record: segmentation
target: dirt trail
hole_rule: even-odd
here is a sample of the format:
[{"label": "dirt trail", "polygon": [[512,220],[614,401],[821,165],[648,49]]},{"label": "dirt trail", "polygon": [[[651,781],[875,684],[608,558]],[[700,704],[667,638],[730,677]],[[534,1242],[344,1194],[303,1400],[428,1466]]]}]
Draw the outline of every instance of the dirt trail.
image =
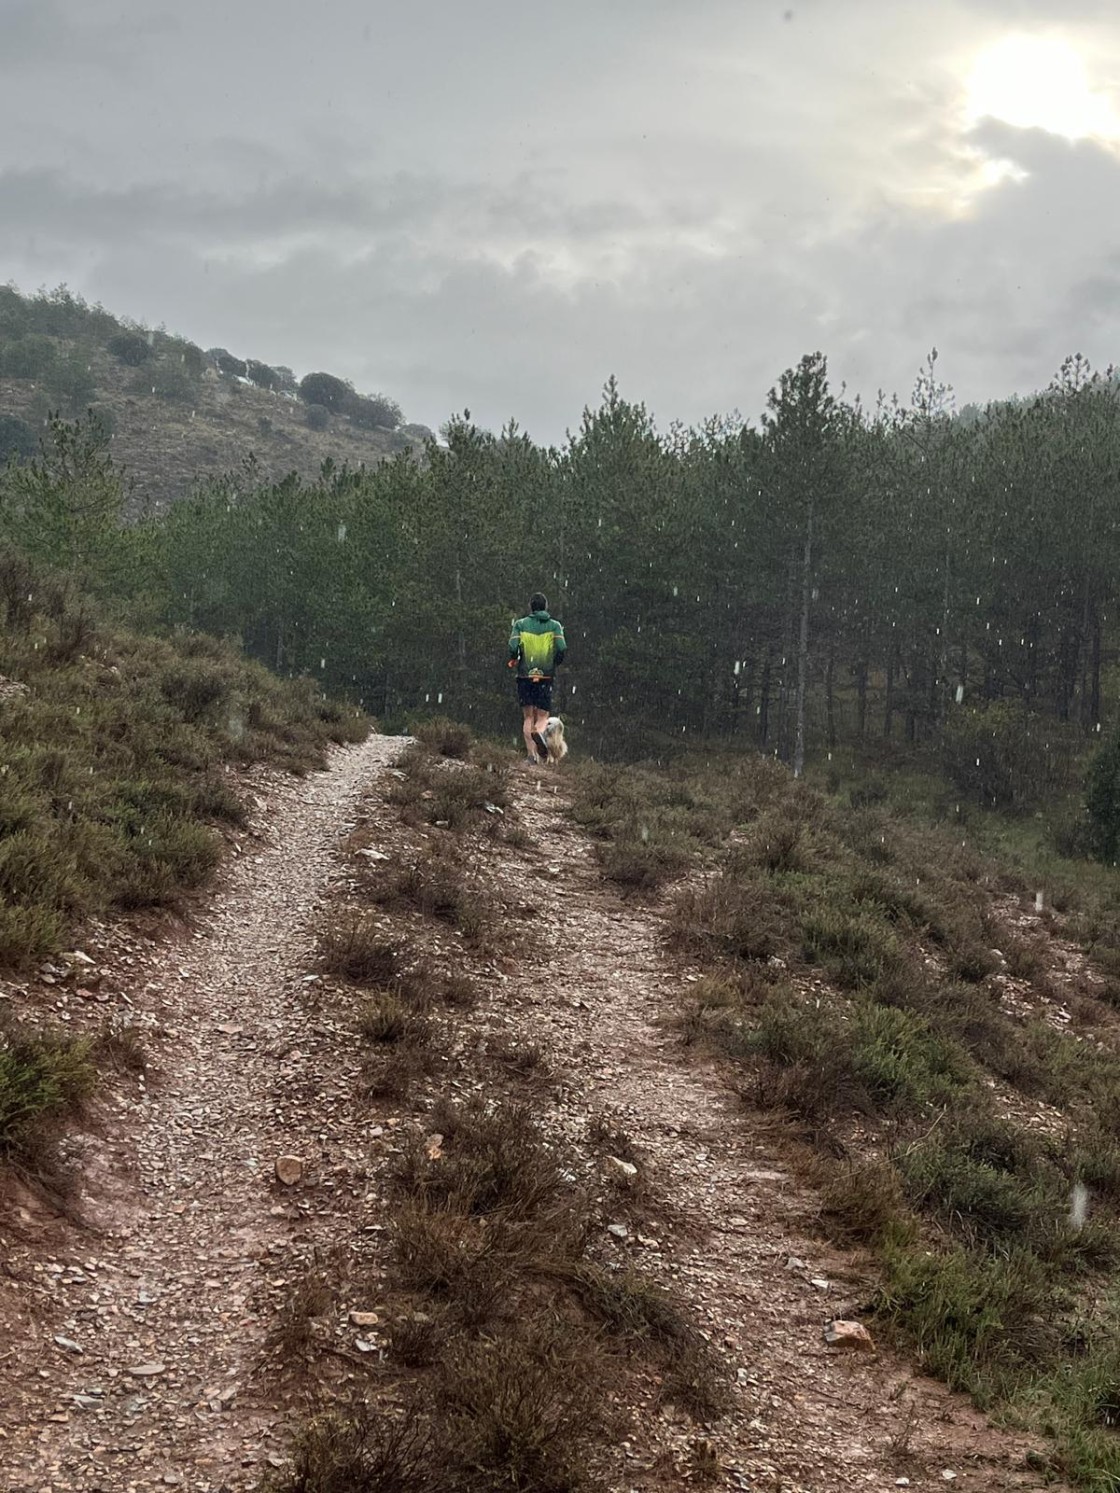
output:
[{"label": "dirt trail", "polygon": [[[357,1056],[308,998],[316,913],[333,882],[348,879],[337,845],[359,814],[359,801],[402,744],[379,737],[336,756],[330,772],[277,788],[260,851],[232,863],[227,884],[188,941],[169,949],[161,978],[145,992],[168,1035],[150,1093],[114,1122],[96,1171],[105,1196],[114,1177],[120,1199],[105,1235],[74,1236],[45,1267],[26,1249],[13,1267],[40,1302],[38,1321],[26,1318],[18,1365],[0,1343],[0,1381],[10,1392],[0,1410],[0,1488],[6,1493],[114,1493],[179,1485],[200,1493],[253,1488],[270,1461],[282,1461],[292,1421],[271,1377],[254,1372],[299,1248],[310,1240],[354,1238],[380,1205],[369,1115],[355,1101]],[[735,1408],[711,1433],[728,1489],[829,1493],[844,1489],[1038,1489],[1042,1480],[1024,1469],[1025,1441],[995,1431],[965,1403],[885,1354],[850,1359],[824,1347],[821,1325],[866,1299],[859,1263],[826,1250],[807,1230],[813,1201],[790,1175],[778,1140],[753,1127],[716,1067],[696,1065],[662,1022],[688,973],[665,955],[657,909],[617,898],[601,881],[589,842],[568,823],[554,776],[517,773],[513,795],[537,848],[491,844],[479,852],[483,875],[540,906],[530,944],[517,959],[486,966],[487,997],[459,1037],[465,1053],[487,1032],[511,1033],[544,1049],[557,1086],[542,1102],[544,1123],[585,1147],[589,1118],[605,1113],[634,1138],[651,1184],[669,1206],[656,1221],[601,1240],[604,1257],[631,1258],[693,1305],[727,1367]],[[619,1449],[618,1493],[662,1493],[683,1486],[689,1446],[701,1434],[677,1412],[656,1409],[652,1384],[647,1405],[636,1407],[633,1438]],[[271,1179],[275,1157],[288,1151],[308,1158],[317,1186],[287,1194]],[[361,814],[383,844],[400,843],[397,816],[373,794]],[[425,836],[459,856],[457,840],[435,828]]]},{"label": "dirt trail", "polygon": [[[754,1125],[716,1065],[697,1065],[664,1023],[690,973],[665,954],[662,925],[655,909],[614,896],[601,880],[588,840],[571,826],[547,776],[537,782],[523,774],[518,799],[524,821],[542,845],[548,884],[533,975],[511,978],[503,1006],[515,1032],[544,1046],[566,1089],[560,1118],[578,1138],[591,1114],[606,1113],[639,1144],[672,1211],[668,1225],[608,1243],[694,1304],[735,1385],[735,1411],[711,1433],[730,1487],[821,1493],[852,1488],[1042,1489],[1044,1479],[1023,1464],[1032,1442],[998,1432],[966,1402],[886,1353],[851,1357],[825,1346],[821,1329],[830,1318],[851,1314],[869,1295],[870,1280],[856,1259],[836,1253],[809,1232],[815,1202],[789,1172],[778,1136]],[[626,1486],[634,1491],[665,1487],[659,1472],[670,1457],[681,1467],[696,1430],[651,1412],[643,1424],[653,1428],[651,1453],[661,1444],[662,1461],[643,1476],[638,1448]],[[507,885],[519,874],[513,863],[503,873]]]},{"label": "dirt trail", "polygon": [[[337,840],[351,825],[359,795],[402,747],[400,739],[373,736],[363,745],[336,753],[329,771],[279,784],[272,795],[264,842],[232,863],[225,888],[185,943],[167,950],[166,969],[143,993],[142,1006],[157,1013],[164,1036],[156,1079],[130,1116],[115,1120],[97,1172],[128,1179],[123,1198],[101,1232],[78,1234],[46,1269],[18,1256],[8,1266],[35,1283],[45,1329],[20,1366],[4,1361],[0,1486],[8,1493],[188,1486],[194,1493],[255,1482],[270,1452],[279,1457],[286,1440],[270,1404],[258,1402],[253,1373],[272,1313],[256,1309],[262,1257],[284,1249],[290,1226],[271,1174],[277,1155],[315,1147],[313,1110],[330,1102],[331,1064],[322,1061],[308,1080],[308,1050],[317,1046],[298,990],[313,965],[314,915],[337,868]],[[300,1095],[314,1101],[299,1113]]]}]

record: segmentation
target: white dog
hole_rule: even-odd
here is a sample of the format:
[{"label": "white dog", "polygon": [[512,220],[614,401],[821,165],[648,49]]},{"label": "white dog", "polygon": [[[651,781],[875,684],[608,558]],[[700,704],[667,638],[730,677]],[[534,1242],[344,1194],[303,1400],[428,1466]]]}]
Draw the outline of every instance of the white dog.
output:
[{"label": "white dog", "polygon": [[549,716],[543,735],[548,753],[549,760],[561,761],[567,754],[568,748],[565,738],[564,724],[561,718],[557,716]]}]

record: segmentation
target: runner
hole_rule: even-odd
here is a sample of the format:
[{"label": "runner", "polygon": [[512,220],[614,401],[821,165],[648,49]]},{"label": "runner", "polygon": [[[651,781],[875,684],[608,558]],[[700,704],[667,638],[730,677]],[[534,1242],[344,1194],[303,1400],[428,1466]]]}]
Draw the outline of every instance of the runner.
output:
[{"label": "runner", "polygon": [[562,623],[550,616],[545,596],[536,592],[530,599],[530,614],[513,622],[509,642],[510,657],[508,667],[517,669],[517,685],[518,699],[523,711],[523,731],[529,762],[536,764],[549,758],[544,732],[552,709],[552,691],[555,668],[565,659],[566,645]]}]

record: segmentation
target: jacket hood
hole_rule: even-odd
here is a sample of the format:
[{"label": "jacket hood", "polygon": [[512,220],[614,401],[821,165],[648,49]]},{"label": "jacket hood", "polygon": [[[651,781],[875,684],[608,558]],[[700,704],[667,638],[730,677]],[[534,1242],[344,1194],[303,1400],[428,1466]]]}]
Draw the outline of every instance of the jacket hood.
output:
[{"label": "jacket hood", "polygon": [[547,609],[539,609],[532,612],[531,615],[538,620],[543,621],[551,620],[550,613]]}]

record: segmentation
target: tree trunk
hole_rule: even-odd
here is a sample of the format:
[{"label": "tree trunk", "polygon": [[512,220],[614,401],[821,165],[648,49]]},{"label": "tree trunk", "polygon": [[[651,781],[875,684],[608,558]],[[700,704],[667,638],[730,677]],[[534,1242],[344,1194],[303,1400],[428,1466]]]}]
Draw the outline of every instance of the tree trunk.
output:
[{"label": "tree trunk", "polygon": [[772,665],[772,644],[768,644],[760,688],[759,721],[759,745],[764,749],[768,745]]},{"label": "tree trunk", "polygon": [[893,727],[894,701],[895,658],[896,654],[895,646],[893,640],[888,653],[886,676],[884,720],[883,735],[888,740],[892,737]]},{"label": "tree trunk", "polygon": [[860,740],[864,738],[866,730],[867,708],[868,666],[866,655],[862,655],[857,664],[857,733]]},{"label": "tree trunk", "polygon": [[455,575],[455,583],[458,627],[457,642],[459,680],[460,690],[460,709],[465,709],[467,702],[467,664],[466,639],[462,624],[462,574],[461,567],[457,565]]},{"label": "tree trunk", "polygon": [[830,752],[835,750],[837,742],[835,715],[834,686],[835,651],[835,639],[829,647],[825,681],[826,697],[827,745]]},{"label": "tree trunk", "polygon": [[809,629],[809,614],[811,599],[811,582],[813,523],[814,516],[812,499],[810,499],[802,564],[802,589],[798,649],[795,732],[795,744],[793,758],[793,775],[798,779],[803,773],[805,749],[805,709]]}]

